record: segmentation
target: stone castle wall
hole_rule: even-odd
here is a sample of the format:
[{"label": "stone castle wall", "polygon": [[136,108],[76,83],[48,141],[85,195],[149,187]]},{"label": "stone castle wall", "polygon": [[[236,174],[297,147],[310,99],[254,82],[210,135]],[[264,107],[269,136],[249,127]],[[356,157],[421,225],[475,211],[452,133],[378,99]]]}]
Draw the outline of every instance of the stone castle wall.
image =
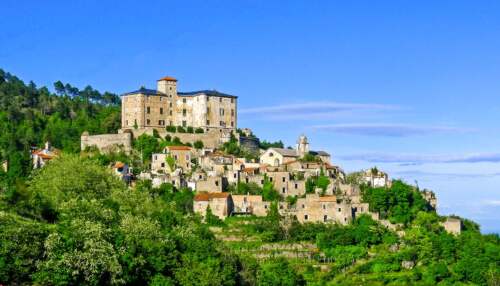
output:
[{"label": "stone castle wall", "polygon": [[130,152],[132,148],[132,134],[127,132],[115,134],[87,135],[89,134],[86,132],[84,132],[81,137],[81,151],[89,147],[94,146],[98,148],[101,152],[106,153],[117,150],[122,150],[126,152]]}]

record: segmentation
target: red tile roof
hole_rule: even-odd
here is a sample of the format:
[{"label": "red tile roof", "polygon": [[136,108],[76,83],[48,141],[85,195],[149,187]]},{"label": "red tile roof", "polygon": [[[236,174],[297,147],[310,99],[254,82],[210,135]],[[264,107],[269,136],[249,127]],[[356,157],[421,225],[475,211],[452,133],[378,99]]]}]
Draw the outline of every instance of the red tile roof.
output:
[{"label": "red tile roof", "polygon": [[173,81],[177,82],[177,79],[174,78],[169,76],[165,76],[167,77],[164,77],[158,80],[159,81]]},{"label": "red tile roof", "polygon": [[228,198],[230,195],[230,193],[224,192],[216,193],[198,192],[194,197],[194,201],[208,201],[212,199],[224,198]]},{"label": "red tile roof", "polygon": [[166,149],[173,151],[190,151],[192,148],[188,146],[167,146]]},{"label": "red tile roof", "polygon": [[325,196],[319,197],[319,201],[322,202],[336,202],[336,196],[330,195]]}]

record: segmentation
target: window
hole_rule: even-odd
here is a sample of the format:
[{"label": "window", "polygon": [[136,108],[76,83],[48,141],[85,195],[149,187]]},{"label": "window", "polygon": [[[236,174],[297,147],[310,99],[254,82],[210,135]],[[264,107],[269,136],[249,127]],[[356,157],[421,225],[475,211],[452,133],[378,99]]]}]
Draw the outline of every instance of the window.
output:
[{"label": "window", "polygon": [[186,98],[183,98],[183,103],[186,103]]},{"label": "window", "polygon": [[188,162],[190,159],[189,155],[186,155],[185,157]]},{"label": "window", "polygon": [[323,209],[326,210],[326,204],[323,204]]},{"label": "window", "polygon": [[147,119],[147,125],[151,124],[150,123],[150,119]]},{"label": "window", "polygon": [[154,160],[157,160],[157,155],[155,155],[154,158]]},{"label": "window", "polygon": [[305,205],[303,203],[302,206],[303,210],[305,207]]},{"label": "window", "polygon": [[326,215],[324,215],[323,221],[326,222],[328,218],[328,216]]},{"label": "window", "polygon": [[208,119],[206,122],[207,127],[208,126],[210,125],[210,121]]},{"label": "window", "polygon": [[263,206],[265,207],[266,210],[268,207],[268,205]]},{"label": "window", "polygon": [[126,124],[124,125],[128,126],[128,120],[126,120]]},{"label": "window", "polygon": [[219,101],[220,102],[222,102],[222,98],[220,96]]},{"label": "window", "polygon": [[274,155],[271,151],[269,154],[270,157],[273,157]]},{"label": "window", "polygon": [[231,122],[231,127],[234,127],[234,122]]},{"label": "window", "polygon": [[178,156],[176,155],[174,155],[174,159],[177,160],[178,160]]},{"label": "window", "polygon": [[306,215],[308,214],[304,215],[304,220],[308,220],[308,215]]},{"label": "window", "polygon": [[233,175],[234,178],[237,178],[237,174],[235,172]]},{"label": "window", "polygon": [[165,163],[161,163],[161,167],[164,168],[165,167]]},{"label": "window", "polygon": [[169,105],[170,108],[172,108],[172,102],[170,102]]},{"label": "window", "polygon": [[225,127],[225,122],[224,121],[220,121],[220,125],[221,127]]},{"label": "window", "polygon": [[247,178],[245,178],[246,183],[250,183],[249,182],[248,176]]},{"label": "window", "polygon": [[146,109],[147,114],[150,114],[150,108],[149,105]]},{"label": "window", "polygon": [[280,209],[283,209],[283,205],[281,203],[279,206]]},{"label": "window", "polygon": [[296,182],[295,184],[295,189],[299,188],[298,187],[298,184]]},{"label": "window", "polygon": [[163,108],[160,108],[160,114],[163,114]]},{"label": "window", "polygon": [[264,180],[261,180],[261,184],[263,185],[264,184]]},{"label": "window", "polygon": [[186,116],[187,112],[186,109],[183,109],[182,114],[183,112],[183,116]]},{"label": "window", "polygon": [[171,121],[169,121],[169,125],[172,126],[173,126],[173,122]]},{"label": "window", "polygon": [[165,125],[165,121],[163,120],[159,120],[159,123],[157,123],[161,126],[164,126]]},{"label": "window", "polygon": [[338,208],[338,212],[341,212],[341,208]]},{"label": "window", "polygon": [[231,103],[234,103],[234,98],[231,98]]},{"label": "window", "polygon": [[169,113],[170,116],[172,116],[172,110],[170,110]]},{"label": "window", "polygon": [[268,178],[270,179],[270,182],[273,182],[273,177]]},{"label": "window", "polygon": [[282,191],[282,193],[285,194],[286,192],[286,190],[283,186]]},{"label": "window", "polygon": [[221,107],[219,111],[221,112],[219,112],[220,116],[224,116],[224,109],[222,108]]},{"label": "window", "polygon": [[231,116],[234,116],[234,109],[231,109]]},{"label": "window", "polygon": [[284,176],[282,179],[282,182],[285,182],[286,180],[286,178]]},{"label": "window", "polygon": [[210,112],[210,107],[207,107],[207,114],[211,113]]},{"label": "window", "polygon": [[187,126],[187,122],[186,121],[182,121],[182,126],[185,127]]}]

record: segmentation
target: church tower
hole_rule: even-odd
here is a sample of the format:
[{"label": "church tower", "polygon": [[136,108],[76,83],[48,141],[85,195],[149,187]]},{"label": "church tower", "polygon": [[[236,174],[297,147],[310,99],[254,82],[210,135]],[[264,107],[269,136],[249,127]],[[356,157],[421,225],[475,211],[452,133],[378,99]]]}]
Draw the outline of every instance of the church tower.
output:
[{"label": "church tower", "polygon": [[157,81],[157,88],[158,92],[162,93],[167,95],[168,98],[175,98],[177,95],[177,79],[167,76],[163,78],[162,78]]},{"label": "church tower", "polygon": [[309,153],[309,144],[306,136],[305,135],[301,135],[298,140],[297,143],[296,148],[297,154],[301,157]]}]

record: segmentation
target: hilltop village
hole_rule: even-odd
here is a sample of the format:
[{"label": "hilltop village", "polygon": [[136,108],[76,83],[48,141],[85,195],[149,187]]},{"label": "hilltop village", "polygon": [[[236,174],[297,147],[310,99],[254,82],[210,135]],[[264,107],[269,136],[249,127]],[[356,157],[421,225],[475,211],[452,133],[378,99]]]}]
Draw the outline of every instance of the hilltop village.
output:
[{"label": "hilltop village", "polygon": [[[117,161],[112,167],[117,175],[129,184],[133,184],[137,180],[151,180],[153,186],[157,187],[166,182],[178,188],[187,187],[195,192],[193,206],[194,212],[204,216],[209,209],[216,216],[223,219],[229,216],[242,215],[266,216],[273,201],[277,201],[279,212],[282,216],[295,218],[300,222],[314,222],[348,224],[361,214],[367,214],[387,227],[397,231],[398,226],[380,218],[378,213],[370,211],[370,205],[362,200],[360,186],[364,184],[374,187],[390,187],[392,182],[387,173],[374,168],[357,173],[354,181],[347,179],[344,171],[332,162],[332,156],[324,151],[311,149],[308,139],[305,135],[298,136],[295,148],[271,145],[263,148],[259,139],[247,128],[237,128],[237,97],[213,90],[203,90],[191,92],[178,92],[176,78],[165,77],[157,80],[157,89],[142,88],[122,95],[121,128],[117,134],[104,134],[90,135],[86,131],[81,137],[81,150],[96,148],[105,153],[115,151],[131,152],[134,139],[144,134],[166,139],[177,144],[169,144],[159,153],[152,153],[149,168],[134,176],[132,170],[133,166]],[[43,166],[45,158],[50,159],[54,152],[49,150],[38,150],[33,155],[35,166]],[[449,218],[443,225],[447,231],[459,234],[461,227],[460,220]],[[422,191],[423,196],[433,208],[437,208],[437,199],[431,191]],[[227,152],[228,148],[237,148],[242,152]]]}]

